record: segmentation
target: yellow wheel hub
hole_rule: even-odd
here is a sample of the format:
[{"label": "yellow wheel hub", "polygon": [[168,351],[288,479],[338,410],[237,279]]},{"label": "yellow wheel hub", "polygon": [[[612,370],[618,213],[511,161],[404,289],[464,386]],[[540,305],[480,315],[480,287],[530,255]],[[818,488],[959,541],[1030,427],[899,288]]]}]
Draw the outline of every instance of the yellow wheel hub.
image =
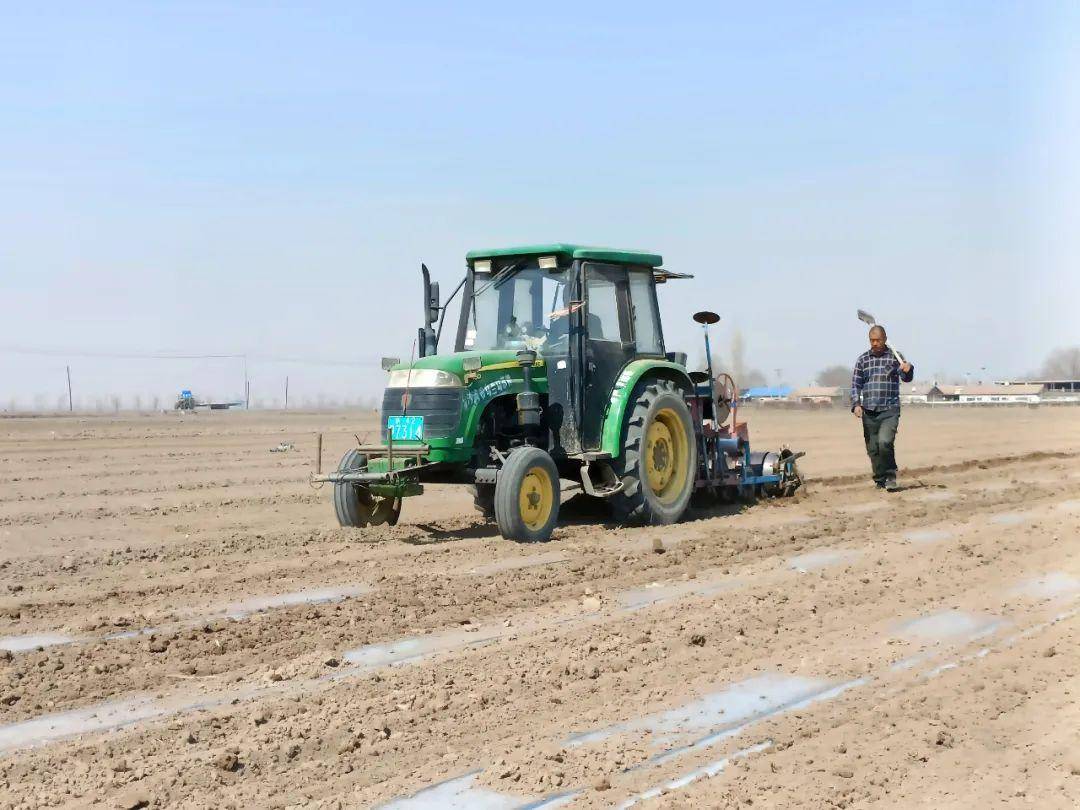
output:
[{"label": "yellow wheel hub", "polygon": [[645,477],[652,492],[662,501],[668,502],[675,501],[683,490],[688,475],[689,439],[684,426],[677,413],[673,409],[665,408],[657,412],[646,432],[644,452]]},{"label": "yellow wheel hub", "polygon": [[519,510],[523,521],[527,528],[532,531],[540,530],[547,522],[550,517],[554,503],[554,488],[549,474],[544,468],[537,466],[529,469],[523,478],[519,493]]}]

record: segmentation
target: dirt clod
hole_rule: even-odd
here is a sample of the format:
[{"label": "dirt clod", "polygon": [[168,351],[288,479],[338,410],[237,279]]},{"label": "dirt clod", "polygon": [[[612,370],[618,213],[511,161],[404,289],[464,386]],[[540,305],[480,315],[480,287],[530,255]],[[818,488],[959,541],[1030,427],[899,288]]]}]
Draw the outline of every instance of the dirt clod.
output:
[{"label": "dirt clod", "polygon": [[236,772],[240,767],[240,763],[237,751],[224,751],[215,757],[213,763],[217,769],[228,772]]},{"label": "dirt clod", "polygon": [[112,800],[111,806],[117,810],[137,810],[151,806],[151,794],[146,790],[139,787],[135,787],[123,791]]}]

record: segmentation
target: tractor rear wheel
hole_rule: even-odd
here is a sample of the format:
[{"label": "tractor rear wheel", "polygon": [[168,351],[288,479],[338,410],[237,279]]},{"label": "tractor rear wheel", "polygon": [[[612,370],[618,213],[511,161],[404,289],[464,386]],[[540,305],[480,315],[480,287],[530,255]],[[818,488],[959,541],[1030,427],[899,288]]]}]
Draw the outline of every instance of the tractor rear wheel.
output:
[{"label": "tractor rear wheel", "polygon": [[521,542],[545,542],[549,540],[557,522],[560,502],[560,483],[557,469],[550,455],[539,448],[528,446],[512,450],[498,474],[494,495],[495,518],[502,537]]},{"label": "tractor rear wheel", "polygon": [[[400,498],[379,498],[365,488],[349,483],[335,483],[333,497],[336,516],[341,526],[358,528],[385,524],[396,525],[400,514],[402,502]],[[346,452],[339,463],[338,472],[345,472],[358,470],[367,466],[368,462],[367,456],[354,449]]]},{"label": "tractor rear wheel", "polygon": [[683,515],[693,494],[697,464],[697,447],[690,414],[681,390],[671,380],[651,379],[638,384],[633,394],[623,430],[623,453],[613,463],[617,476],[623,481],[623,490],[609,498],[615,517],[620,523],[662,525],[674,523]]},{"label": "tractor rear wheel", "polygon": [[495,486],[490,484],[477,484],[470,486],[473,496],[473,502],[476,509],[486,521],[492,521],[495,517]]}]

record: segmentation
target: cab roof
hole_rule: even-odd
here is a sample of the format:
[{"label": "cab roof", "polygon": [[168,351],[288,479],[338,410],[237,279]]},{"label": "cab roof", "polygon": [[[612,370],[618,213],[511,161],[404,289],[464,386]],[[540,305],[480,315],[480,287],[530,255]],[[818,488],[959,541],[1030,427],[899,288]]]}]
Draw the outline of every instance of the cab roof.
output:
[{"label": "cab roof", "polygon": [[661,266],[663,262],[662,255],[639,251],[580,245],[567,243],[550,243],[531,245],[469,251],[465,258],[469,262],[479,259],[520,256],[560,255],[567,258],[642,265],[654,268]]}]

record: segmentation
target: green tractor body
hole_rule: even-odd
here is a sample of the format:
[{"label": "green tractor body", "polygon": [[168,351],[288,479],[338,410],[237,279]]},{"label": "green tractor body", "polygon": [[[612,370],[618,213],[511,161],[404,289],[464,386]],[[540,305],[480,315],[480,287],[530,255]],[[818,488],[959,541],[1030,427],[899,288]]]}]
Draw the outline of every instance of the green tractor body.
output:
[{"label": "green tractor body", "polygon": [[664,271],[658,254],[558,244],[469,252],[453,352],[437,353],[446,313],[424,267],[425,325],[418,332],[419,357],[411,362],[384,361],[389,376],[382,403],[379,441],[350,451],[327,480],[334,483],[336,513],[341,524],[359,526],[396,522],[403,497],[422,494],[424,482],[462,483],[473,487],[476,507],[512,540],[547,540],[557,521],[561,480],[579,482],[585,494],[608,499],[619,521],[661,524],[679,519],[701,479],[704,444],[699,418],[690,412],[700,389],[685,369],[685,356],[666,351],[656,296],[657,285],[682,276]]}]

